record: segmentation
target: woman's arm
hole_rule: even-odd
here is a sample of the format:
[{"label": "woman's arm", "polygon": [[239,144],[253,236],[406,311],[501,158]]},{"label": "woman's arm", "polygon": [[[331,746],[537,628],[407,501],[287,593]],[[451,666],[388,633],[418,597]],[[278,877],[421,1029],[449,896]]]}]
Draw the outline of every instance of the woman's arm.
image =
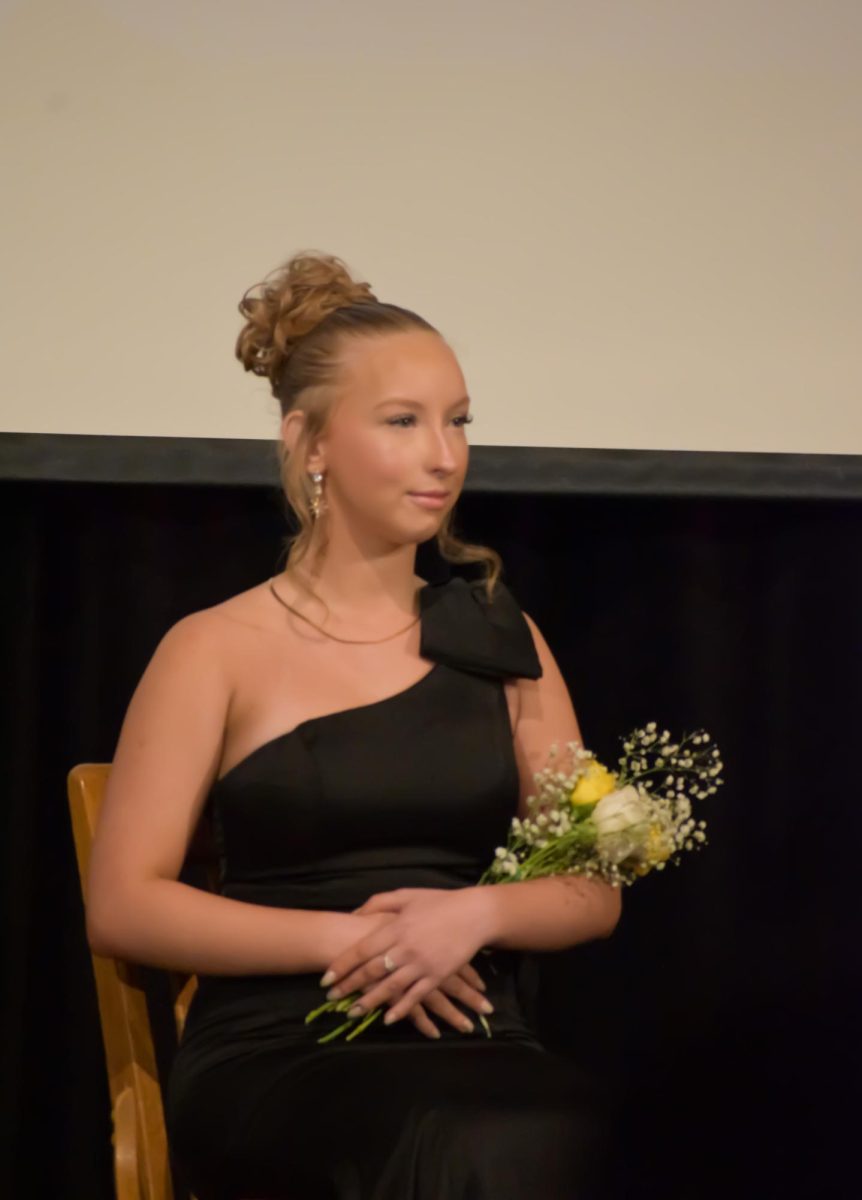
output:
[{"label": "woman's arm", "polygon": [[568,876],[515,881],[472,888],[477,926],[484,930],[483,945],[496,948],[547,951],[565,949],[582,942],[610,936],[619,921],[621,913],[621,890],[602,880]]},{"label": "woman's arm", "polygon": [[209,893],[181,882],[164,879],[150,879],[117,893],[111,915],[87,918],[88,941],[95,953],[173,970],[210,974],[262,974],[321,973],[335,955],[367,932],[367,925],[355,923],[351,914],[279,908],[248,903]]},{"label": "woman's arm", "polygon": [[220,630],[205,610],[182,619],[164,635],[139,682],[126,713],[113,760],[91,854],[86,905],[86,927],[89,944],[96,953],[160,967],[211,974],[320,972],[338,952],[368,931],[368,920],[348,913],[277,908],[234,900],[197,889],[178,880],[187,849],[218,767],[230,695],[220,647]]},{"label": "woman's arm", "polygon": [[[534,950],[556,950],[601,937],[609,937],[620,919],[622,908],[621,889],[602,880],[571,876],[484,885],[473,889],[477,918],[486,932],[486,945],[500,948]],[[544,636],[530,616],[525,612],[544,673],[540,679],[517,678],[517,717],[513,737],[520,779],[519,816],[523,819],[528,816],[527,797],[535,792],[534,774],[546,766],[549,747],[556,742],[562,755],[568,742],[584,743],[568,688]]]}]

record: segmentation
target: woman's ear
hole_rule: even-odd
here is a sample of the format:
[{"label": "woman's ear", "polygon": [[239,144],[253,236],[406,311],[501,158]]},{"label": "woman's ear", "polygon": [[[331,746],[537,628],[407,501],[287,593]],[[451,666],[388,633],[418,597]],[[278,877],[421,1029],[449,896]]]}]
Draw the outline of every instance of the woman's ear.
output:
[{"label": "woman's ear", "polygon": [[302,442],[302,435],[304,430],[306,414],[299,410],[292,410],[282,418],[281,427],[281,436],[288,454],[292,455],[299,450],[303,455],[305,472],[309,474],[317,472],[325,473],[326,467],[324,456],[320,448],[321,435],[310,445]]},{"label": "woman's ear", "polygon": [[281,423],[281,438],[285,445],[288,452],[292,454],[304,424],[304,414],[298,410],[292,410],[283,416]]}]

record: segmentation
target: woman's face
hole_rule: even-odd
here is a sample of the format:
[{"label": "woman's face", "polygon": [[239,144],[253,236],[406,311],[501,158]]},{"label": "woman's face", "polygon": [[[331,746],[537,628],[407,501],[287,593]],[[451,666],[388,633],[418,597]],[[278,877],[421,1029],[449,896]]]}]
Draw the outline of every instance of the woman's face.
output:
[{"label": "woman's face", "polygon": [[[309,470],[324,470],[324,493],[331,521],[361,522],[389,542],[420,542],[432,537],[461,492],[470,457],[465,424],[471,419],[464,378],[451,348],[435,333],[419,330],[348,342],[343,358],[344,369],[326,434],[317,442],[316,453],[309,458]],[[447,493],[438,507],[423,502],[413,494],[431,491]]]}]

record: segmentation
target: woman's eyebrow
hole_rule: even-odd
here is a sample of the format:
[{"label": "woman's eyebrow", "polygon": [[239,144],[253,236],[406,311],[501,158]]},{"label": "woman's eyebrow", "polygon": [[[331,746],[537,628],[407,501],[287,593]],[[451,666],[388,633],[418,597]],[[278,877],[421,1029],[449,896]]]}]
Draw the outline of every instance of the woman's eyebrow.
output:
[{"label": "woman's eyebrow", "polygon": [[[390,397],[377,403],[374,407],[377,408],[387,404],[397,403],[415,408],[424,408],[424,403],[410,398],[394,397]],[[449,407],[453,408],[459,405],[470,401],[470,397],[466,395],[452,403]]]}]

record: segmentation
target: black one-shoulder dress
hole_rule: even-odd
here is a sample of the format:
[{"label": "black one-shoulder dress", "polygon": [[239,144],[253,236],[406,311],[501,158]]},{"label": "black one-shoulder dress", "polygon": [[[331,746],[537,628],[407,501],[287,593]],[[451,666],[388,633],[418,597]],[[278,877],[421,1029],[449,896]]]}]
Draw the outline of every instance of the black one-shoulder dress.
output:
[{"label": "black one-shoulder dress", "polygon": [[[567,1057],[547,1051],[536,1034],[521,972],[521,951],[480,950],[473,960],[494,1007],[490,1040],[474,1012],[452,1000],[475,1021],[474,1033],[464,1034],[437,1017],[441,1039],[428,1039],[406,1018],[388,1028],[379,1018],[354,1040],[317,1044],[317,1038],[345,1018],[326,1013],[306,1026],[305,1014],[326,1000],[319,973],[200,977],[165,1089],[165,1114],[174,1166],[198,1200],[276,1197],[303,1200],[582,1200],[597,1196],[607,1133],[591,1080]],[[309,719],[257,748],[215,783],[208,798],[219,853],[221,894],[251,903],[314,910],[352,911],[374,893],[402,887],[454,888],[475,885],[506,836],[518,803],[519,780],[503,680],[516,676],[540,678],[542,670],[529,627],[511,591],[501,582],[489,605],[481,582],[455,575],[420,590],[420,655],[434,665],[416,683],[382,700]]]}]

